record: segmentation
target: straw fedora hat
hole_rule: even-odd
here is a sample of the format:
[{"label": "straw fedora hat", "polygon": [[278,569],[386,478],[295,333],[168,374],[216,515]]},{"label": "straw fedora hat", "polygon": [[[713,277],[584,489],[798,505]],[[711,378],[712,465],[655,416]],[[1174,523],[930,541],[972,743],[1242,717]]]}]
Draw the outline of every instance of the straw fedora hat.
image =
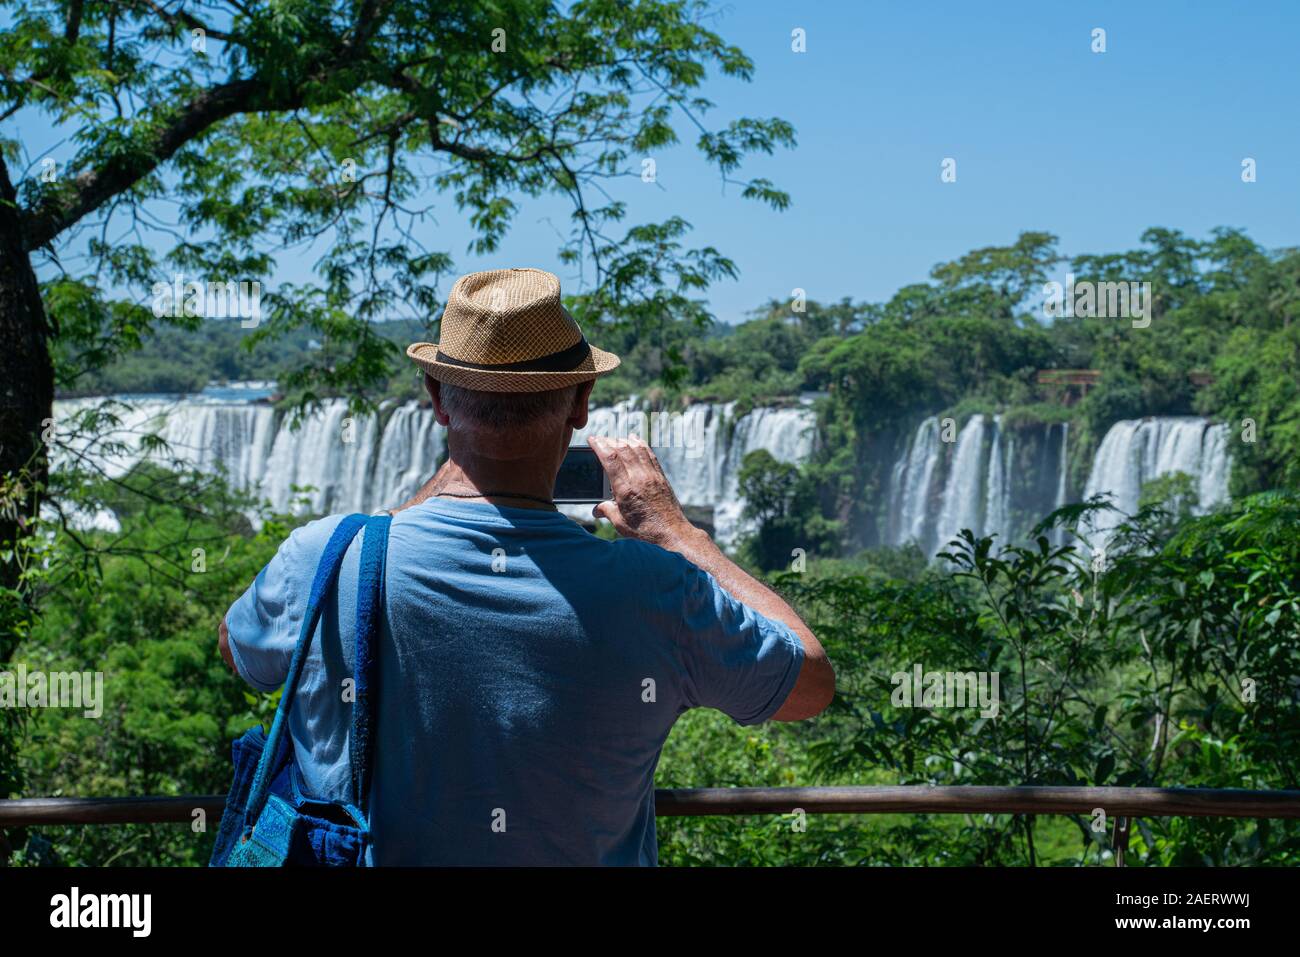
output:
[{"label": "straw fedora hat", "polygon": [[441,319],[441,335],[439,343],[413,343],[406,354],[434,379],[467,389],[496,392],[532,392],[557,389],[594,379],[619,367],[620,358],[590,345],[575,321],[561,305],[559,279],[552,273],[530,267],[481,271],[462,276],[454,283]]}]

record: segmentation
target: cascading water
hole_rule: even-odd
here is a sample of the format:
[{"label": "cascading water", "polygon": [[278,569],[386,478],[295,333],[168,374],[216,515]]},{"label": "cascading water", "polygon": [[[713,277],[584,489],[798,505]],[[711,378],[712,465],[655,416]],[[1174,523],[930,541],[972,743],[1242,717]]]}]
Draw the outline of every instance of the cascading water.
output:
[{"label": "cascading water", "polygon": [[985,534],[998,536],[1003,539],[1007,538],[1010,491],[1007,481],[1005,462],[1013,457],[1013,440],[1010,435],[1006,435],[1004,451],[1004,437],[1000,417],[995,417],[992,442],[987,469],[987,485],[984,510],[984,524]]},{"label": "cascading water", "polygon": [[[946,443],[939,419],[931,417],[921,422],[892,468],[886,542],[896,545],[915,543],[930,554],[943,548],[962,528],[970,528],[978,536],[997,535],[1002,543],[1025,537],[1035,522],[1071,501],[1067,475],[1069,423],[1047,424],[1007,430],[1000,418],[976,414]],[[1226,500],[1230,462],[1227,427],[1194,417],[1160,417],[1115,423],[1098,449],[1082,499],[1105,492],[1125,515],[1136,511],[1141,485],[1156,477],[1182,471],[1191,477],[1198,492],[1201,511]],[[1111,511],[1098,519],[1092,530],[1103,539],[1122,517]],[[1065,531],[1058,528],[1052,538],[1057,545],[1065,542]]]},{"label": "cascading water", "polygon": [[891,543],[900,545],[910,541],[919,543],[926,542],[926,526],[930,511],[930,487],[941,452],[939,419],[932,417],[922,421],[913,437],[906,452],[895,465],[892,475],[893,509],[892,514],[895,518]]},{"label": "cascading water", "polygon": [[[435,422],[432,410],[414,403],[383,407],[378,415],[350,416],[343,400],[329,401],[294,428],[288,418],[268,405],[248,402],[138,398],[114,402],[112,408],[121,421],[106,438],[65,436],[68,449],[56,457],[56,469],[82,456],[109,475],[120,475],[143,457],[178,463],[206,472],[226,471],[234,487],[260,494],[277,510],[310,515],[373,510],[408,500],[436,469],[444,447],[444,431]],[[759,408],[737,417],[735,404],[695,404],[678,413],[642,415],[631,402],[592,410],[587,428],[574,435],[573,444],[582,444],[589,433],[624,436],[632,432],[655,442],[657,453],[682,504],[713,508],[717,540],[730,543],[742,529],[738,474],[746,453],[764,448],[780,461],[803,462],[812,452],[814,416],[809,406]],[[71,400],[56,402],[55,423],[72,423],[77,412],[104,400]],[[168,454],[145,451],[144,435],[157,434],[169,445]],[[83,516],[85,524],[111,529],[115,525],[111,515]],[[566,508],[574,517],[590,517],[590,506]]]},{"label": "cascading water", "polygon": [[1228,452],[1229,426],[1225,423],[1212,426],[1206,429],[1202,451],[1198,487],[1199,507],[1203,510],[1229,500],[1229,484],[1231,468],[1231,458]]},{"label": "cascading water", "polygon": [[[644,413],[631,401],[592,411],[587,428],[575,433],[571,444],[584,444],[588,434],[602,434],[616,437],[636,435],[651,443],[682,505],[712,507],[715,539],[728,544],[745,530],[742,514],[744,503],[738,489],[738,477],[745,455],[763,448],[779,461],[798,463],[808,460],[813,450],[815,418],[809,406],[761,407],[736,417],[736,403],[697,403],[678,413]],[[581,506],[566,510],[575,516],[590,515],[590,507]]]},{"label": "cascading water", "polygon": [[[1057,468],[1057,488],[1053,503],[1053,511],[1067,505],[1068,471],[1068,452],[1069,422],[1061,423],[1061,435]],[[1064,544],[1068,533],[1064,527],[1058,525],[1052,530],[1053,545],[1059,547]]]},{"label": "cascading water", "polygon": [[[884,540],[894,546],[913,542],[932,555],[963,528],[1007,542],[1025,536],[1034,522],[1071,500],[1107,492],[1122,513],[1135,511],[1142,483],[1176,471],[1191,475],[1203,509],[1228,499],[1228,427],[1194,417],[1164,417],[1116,422],[1099,445],[1083,495],[1071,495],[1066,476],[1068,424],[1007,427],[999,416],[973,415],[955,436],[933,417],[921,421],[890,470]],[[121,421],[107,439],[69,435],[75,413],[103,400],[68,400],[55,403],[55,421],[65,448],[55,457],[55,467],[67,467],[80,456],[111,475],[120,475],[147,453],[142,447],[143,436],[156,432],[170,445],[170,457],[203,472],[225,471],[235,486],[262,495],[277,510],[309,514],[372,510],[406,501],[434,471],[443,452],[444,436],[430,409],[414,403],[383,407],[377,416],[349,416],[343,401],[329,401],[294,430],[288,418],[267,404],[224,400],[133,398],[113,404]],[[811,457],[814,441],[814,416],[808,405],[758,408],[737,417],[735,404],[697,403],[680,412],[647,414],[627,402],[591,411],[588,427],[574,436],[577,445],[589,434],[639,435],[652,442],[682,504],[712,508],[717,540],[728,544],[744,531],[738,476],[745,455],[764,448],[780,461],[801,462]],[[116,520],[109,512],[79,517],[85,525],[113,529]],[[1103,539],[1121,518],[1106,512],[1092,529]],[[589,517],[589,507],[566,509],[575,517]]]},{"label": "cascading water", "polygon": [[959,433],[952,435],[951,424],[946,430],[934,416],[920,423],[906,449],[893,466],[891,500],[896,518],[889,526],[887,543],[899,546],[914,542],[929,554],[942,548],[965,527],[982,534],[1007,534],[1012,504],[1009,464],[1012,447],[1010,437],[1004,434],[1000,417],[977,414],[969,419]]},{"label": "cascading water", "polygon": [[[234,487],[260,495],[278,510],[309,514],[372,510],[408,499],[434,470],[443,446],[442,431],[435,427],[432,411],[414,404],[382,407],[378,415],[349,417],[345,401],[329,401],[294,429],[289,418],[268,405],[248,402],[216,402],[193,398],[182,400],[138,399],[116,400],[108,407],[120,423],[99,436],[65,436],[67,449],[55,458],[55,467],[67,466],[79,457],[110,475],[120,475],[142,458],[211,473],[224,471]],[[77,413],[104,400],[74,400],[55,403],[55,423],[73,423]],[[166,442],[166,451],[145,449],[145,437],[153,433]]]},{"label": "cascading water", "polygon": [[985,416],[978,414],[971,417],[958,436],[943,493],[935,537],[931,544],[931,551],[942,548],[963,529],[983,529],[981,507],[986,476],[981,466],[987,429]]},{"label": "cascading water", "polygon": [[1119,421],[1110,429],[1097,450],[1083,496],[1085,500],[1099,494],[1108,495],[1117,510],[1095,514],[1085,530],[1095,546],[1102,546],[1123,517],[1137,511],[1142,484],[1161,476],[1182,473],[1191,477],[1198,495],[1197,511],[1203,511],[1228,499],[1228,479],[1230,460],[1227,450],[1228,427],[1195,417],[1156,417],[1147,419]]}]

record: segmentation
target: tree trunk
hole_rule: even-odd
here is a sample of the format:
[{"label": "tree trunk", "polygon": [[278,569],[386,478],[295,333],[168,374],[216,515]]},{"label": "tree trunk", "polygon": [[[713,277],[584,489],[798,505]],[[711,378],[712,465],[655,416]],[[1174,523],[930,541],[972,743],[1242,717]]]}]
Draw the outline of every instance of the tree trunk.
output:
[{"label": "tree trunk", "polygon": [[[4,165],[0,161],[0,552],[13,546],[28,518],[35,515],[38,504],[36,484],[45,481],[47,462],[41,435],[52,412],[54,384],[47,323],[29,254],[23,248],[21,222],[14,189]],[[0,608],[0,662],[7,661],[15,638]],[[18,569],[14,560],[0,562],[0,589],[18,587]]]},{"label": "tree trunk", "polygon": [[[29,518],[35,516],[39,507],[38,485],[44,481],[48,464],[41,436],[46,418],[51,417],[54,385],[47,324],[31,260],[24,247],[17,197],[4,162],[0,157],[0,552],[11,551],[7,561],[0,554],[0,669],[6,670],[30,616],[29,596],[20,588],[18,555],[14,547]],[[24,717],[20,710],[7,708],[0,712],[0,798],[22,790],[23,781],[15,759],[18,733]],[[23,846],[23,829],[0,831],[0,868],[6,865],[15,847]]]}]

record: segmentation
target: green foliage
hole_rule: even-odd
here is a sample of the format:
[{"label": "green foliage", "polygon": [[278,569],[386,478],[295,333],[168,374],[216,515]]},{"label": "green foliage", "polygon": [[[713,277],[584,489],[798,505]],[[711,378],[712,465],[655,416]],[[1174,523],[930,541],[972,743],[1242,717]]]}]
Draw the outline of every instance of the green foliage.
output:
[{"label": "green foliage", "polygon": [[[231,739],[268,713],[264,696],[254,696],[225,667],[216,651],[216,627],[229,604],[265,564],[289,529],[271,518],[254,534],[240,511],[252,504],[227,492],[220,481],[141,467],[124,478],[87,491],[115,508],[123,526],[120,534],[82,533],[51,528],[48,571],[36,588],[41,613],[12,656],[12,663],[47,671],[103,672],[102,715],[87,718],[82,711],[56,708],[29,709],[18,756],[26,795],[120,796],[222,793],[229,787]],[[205,863],[218,821],[208,820],[202,833],[183,826],[43,828],[8,837],[12,845],[33,849],[39,862],[70,864]]]},{"label": "green foliage", "polygon": [[[1294,788],[1300,721],[1294,675],[1300,667],[1300,548],[1292,531],[1300,514],[1300,494],[1272,493],[1250,497],[1223,511],[1198,517],[1165,506],[1186,494],[1185,481],[1178,478],[1144,490],[1149,505],[1122,525],[1101,562],[1040,537],[1032,546],[994,551],[992,541],[963,533],[947,549],[947,570],[887,549],[778,576],[774,584],[795,603],[829,652],[837,672],[837,698],[828,712],[811,723],[742,728],[711,712],[688,714],[675,727],[659,767],[660,786],[786,786],[868,784],[1075,785]],[[1110,830],[1094,831],[1092,818],[1045,818],[989,814],[965,816],[808,817],[806,832],[792,816],[660,820],[661,861],[675,864],[1102,864],[1112,857]],[[1295,865],[1300,859],[1300,831],[1293,822],[1186,817],[1138,819],[1128,861],[1138,865]],[[999,671],[999,714],[989,719],[974,708],[896,707],[893,676],[918,663],[928,671]],[[1064,508],[1041,527],[1076,527],[1101,504]]]},{"label": "green foliage", "polygon": [[1180,524],[1190,519],[1200,503],[1198,490],[1194,478],[1181,471],[1158,477],[1142,485],[1139,496],[1138,509],[1150,510],[1153,514],[1152,522],[1156,521],[1155,513],[1157,509],[1167,517],[1167,521],[1161,531],[1168,533]]},{"label": "green foliage", "polygon": [[[899,784],[1017,784],[1293,788],[1300,722],[1293,676],[1300,665],[1300,550],[1293,535],[1300,495],[1271,493],[1248,498],[1221,512],[1194,518],[1152,504],[1122,525],[1100,563],[1040,536],[1032,546],[994,549],[992,541],[963,532],[944,553],[951,571],[929,568],[908,578],[894,578],[870,564],[861,574],[779,575],[776,585],[797,603],[836,665],[839,690],[804,758],[793,762],[802,783],[844,783],[867,768],[883,770]],[[1109,853],[1109,837],[1076,818],[1074,852],[1059,830],[1036,819],[992,816],[892,827],[883,846],[906,847],[905,861],[975,864],[1097,862]],[[1294,864],[1300,851],[1300,832],[1289,823],[1184,818],[1143,820],[1132,851],[1143,864]],[[993,719],[972,708],[901,708],[893,698],[894,677],[920,663],[926,671],[998,672],[1001,708]],[[803,860],[838,857],[841,835],[803,846]],[[1064,509],[1052,518],[1073,528],[1099,504]],[[1179,494],[1184,483],[1174,480],[1163,491]],[[1150,500],[1162,497],[1158,487],[1146,491]]]},{"label": "green foliage", "polygon": [[743,517],[754,522],[757,530],[742,542],[741,553],[759,568],[768,571],[787,566],[801,551],[804,555],[833,549],[839,537],[837,526],[821,516],[815,484],[797,465],[777,461],[768,451],[760,449],[746,454],[738,475],[738,488],[745,501]]},{"label": "green foliage", "polygon": [[[1235,460],[1232,484],[1234,495],[1257,489],[1300,484],[1300,382],[1295,371],[1300,367],[1300,322],[1291,322],[1289,315],[1283,328],[1240,328],[1233,330],[1213,365],[1216,381],[1201,402],[1202,407],[1215,407],[1229,424],[1233,435],[1243,440],[1233,444]],[[1300,254],[1294,267],[1300,269]]]},{"label": "green foliage", "polygon": [[[278,376],[292,403],[307,406],[324,394],[346,394],[358,409],[373,407],[397,354],[392,341],[373,327],[398,317],[436,327],[440,281],[455,268],[451,252],[424,246],[438,198],[457,210],[472,230],[469,252],[494,253],[527,200],[556,195],[573,210],[558,255],[589,280],[567,302],[591,334],[604,325],[650,334],[665,324],[705,325],[711,318],[702,295],[712,282],[735,276],[735,264],[713,247],[687,247],[690,225],[679,216],[634,225],[607,184],[633,170],[646,153],[677,144],[688,127],[700,156],[743,197],[783,210],[791,198],[768,179],[741,176],[746,159],[796,145],[793,127],[780,118],[738,117],[711,126],[712,103],[699,92],[711,72],[748,81],[754,68],[747,55],[708,27],[703,0],[591,0],[560,6],[544,0],[429,0],[361,6],[321,0],[288,3],[219,3],[171,13],[156,6],[6,3],[6,29],[0,39],[0,113],[45,125],[61,147],[54,176],[17,176],[23,235],[16,242],[42,256],[77,227],[93,226],[85,270],[70,276],[61,266],[43,289],[63,385],[132,351],[157,329],[198,326],[195,316],[156,315],[139,298],[173,277],[264,282],[263,321],[249,337],[255,342],[307,333],[321,345]],[[281,251],[312,256],[314,277],[297,284],[270,285]],[[661,377],[672,385],[681,365],[667,353]],[[23,143],[5,140],[0,156],[22,156]]]}]

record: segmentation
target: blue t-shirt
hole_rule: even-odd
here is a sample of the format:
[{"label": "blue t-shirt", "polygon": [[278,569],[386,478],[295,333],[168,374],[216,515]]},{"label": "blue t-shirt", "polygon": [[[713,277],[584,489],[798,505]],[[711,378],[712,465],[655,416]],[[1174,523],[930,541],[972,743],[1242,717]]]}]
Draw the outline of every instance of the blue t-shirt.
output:
[{"label": "blue t-shirt", "polygon": [[[747,725],[766,721],[781,707],[796,681],[805,652],[789,627],[759,614],[730,597],[709,574],[675,553],[634,540],[603,541],[557,512],[435,498],[395,514],[390,533],[370,806],[374,863],[448,865],[655,864],[657,860],[653,791],[655,765],[673,723],[687,708],[712,707]],[[327,601],[288,725],[306,786],[322,799],[353,800],[348,760],[356,587],[362,535],[357,535],[341,567],[337,602]],[[298,527],[226,616],[230,648],[240,675],[259,690],[274,690],[286,677],[317,562],[341,515]]]}]

